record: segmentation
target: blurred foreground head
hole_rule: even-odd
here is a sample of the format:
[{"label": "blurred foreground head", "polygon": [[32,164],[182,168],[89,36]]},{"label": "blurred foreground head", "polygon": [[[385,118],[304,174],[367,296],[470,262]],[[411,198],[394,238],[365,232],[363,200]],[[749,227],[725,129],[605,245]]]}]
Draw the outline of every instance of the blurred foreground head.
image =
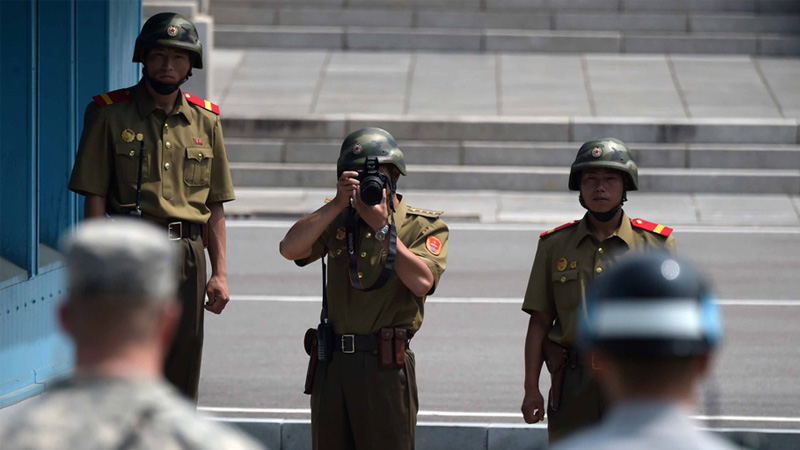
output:
[{"label": "blurred foreground head", "polygon": [[690,263],[667,253],[650,253],[632,256],[621,261],[608,271],[590,287],[587,297],[587,312],[579,327],[579,342],[583,350],[607,363],[608,370],[600,375],[607,383],[609,376],[618,377],[610,384],[619,384],[612,391],[624,390],[623,395],[645,395],[680,391],[686,394],[686,389],[708,371],[710,355],[720,342],[722,335],[721,319],[713,290],[705,276]]},{"label": "blurred foreground head", "polygon": [[65,237],[62,247],[65,253],[68,281],[68,297],[62,311],[62,324],[76,342],[79,367],[101,365],[110,360],[120,360],[131,354],[149,355],[144,362],[149,368],[155,360],[159,365],[174,333],[176,319],[180,310],[176,300],[178,280],[178,262],[177,247],[167,240],[166,232],[140,220],[120,219],[112,221],[100,219],[84,222],[73,235]]}]

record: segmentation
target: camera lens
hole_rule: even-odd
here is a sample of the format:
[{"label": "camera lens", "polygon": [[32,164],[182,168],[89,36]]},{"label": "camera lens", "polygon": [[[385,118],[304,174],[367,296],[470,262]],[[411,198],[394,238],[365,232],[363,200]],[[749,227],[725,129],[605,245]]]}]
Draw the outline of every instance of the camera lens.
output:
[{"label": "camera lens", "polygon": [[368,205],[376,205],[380,203],[383,197],[384,184],[380,178],[376,176],[366,176],[361,182],[360,194],[363,202]]}]

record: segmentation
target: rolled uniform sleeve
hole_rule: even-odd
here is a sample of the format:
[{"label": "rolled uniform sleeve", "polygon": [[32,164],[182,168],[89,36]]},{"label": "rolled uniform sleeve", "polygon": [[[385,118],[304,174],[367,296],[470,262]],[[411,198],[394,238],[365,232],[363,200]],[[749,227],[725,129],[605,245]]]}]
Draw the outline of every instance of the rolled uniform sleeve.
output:
[{"label": "rolled uniform sleeve", "polygon": [[213,147],[214,161],[212,165],[210,186],[208,198],[206,203],[223,202],[234,200],[235,196],[229,165],[227,153],[224,142],[221,123],[218,116],[214,124],[213,137]]},{"label": "rolled uniform sleeve", "polygon": [[91,195],[108,196],[112,170],[111,145],[107,137],[105,115],[101,113],[100,107],[93,102],[87,106],[84,116],[84,124],[80,142],[69,184],[69,189],[81,195]]},{"label": "rolled uniform sleeve", "polygon": [[297,266],[302,267],[307,265],[321,258],[327,251],[327,244],[331,228],[334,225],[329,225],[326,229],[314,243],[312,246],[311,254],[307,257],[299,260],[294,261]]},{"label": "rolled uniform sleeve", "polygon": [[535,311],[543,312],[553,317],[556,313],[554,298],[552,291],[552,283],[547,281],[551,279],[548,251],[544,241],[540,240],[535,257],[522,306],[522,310],[530,314]]},{"label": "rolled uniform sleeve", "polygon": [[[432,274],[434,279],[433,285],[427,295],[433,294],[437,287],[440,279],[446,268],[446,264],[448,249],[449,230],[445,222],[440,219],[437,219],[421,232],[419,236],[409,245],[406,245],[412,253],[422,259],[428,267]],[[435,240],[440,241],[440,249],[437,255]],[[429,242],[429,238],[435,239]]]}]

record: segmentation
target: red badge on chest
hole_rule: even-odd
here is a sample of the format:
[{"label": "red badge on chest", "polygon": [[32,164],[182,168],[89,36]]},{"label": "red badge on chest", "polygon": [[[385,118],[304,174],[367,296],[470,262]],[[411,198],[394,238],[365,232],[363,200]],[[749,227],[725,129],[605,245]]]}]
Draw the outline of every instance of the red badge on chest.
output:
[{"label": "red badge on chest", "polygon": [[430,253],[436,256],[440,255],[442,250],[442,242],[437,238],[433,236],[429,236],[426,241],[426,247]]},{"label": "red badge on chest", "polygon": [[195,145],[201,146],[203,145],[203,141],[202,139],[198,137],[194,137],[193,140]]}]

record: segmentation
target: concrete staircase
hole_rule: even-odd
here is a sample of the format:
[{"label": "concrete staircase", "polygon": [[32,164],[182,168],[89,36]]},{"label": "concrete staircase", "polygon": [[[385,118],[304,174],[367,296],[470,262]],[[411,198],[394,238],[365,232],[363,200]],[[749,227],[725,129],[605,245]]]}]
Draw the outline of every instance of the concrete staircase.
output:
[{"label": "concrete staircase", "polygon": [[212,0],[210,11],[218,25],[215,32],[216,45],[220,47],[367,50],[424,50],[456,52],[662,53],[687,54],[800,55],[800,2],[791,0],[420,0]]},{"label": "concrete staircase", "polygon": [[[467,190],[564,192],[570,165],[581,142],[425,141],[405,140],[398,138],[409,163],[409,175],[403,179],[403,185],[415,189],[451,191]],[[662,144],[629,142],[640,167],[640,186],[643,191],[661,193],[800,194],[800,146],[783,144]],[[341,140],[289,138],[280,139],[230,138],[226,140],[235,186],[250,188],[329,188],[335,183],[335,163]]]}]

